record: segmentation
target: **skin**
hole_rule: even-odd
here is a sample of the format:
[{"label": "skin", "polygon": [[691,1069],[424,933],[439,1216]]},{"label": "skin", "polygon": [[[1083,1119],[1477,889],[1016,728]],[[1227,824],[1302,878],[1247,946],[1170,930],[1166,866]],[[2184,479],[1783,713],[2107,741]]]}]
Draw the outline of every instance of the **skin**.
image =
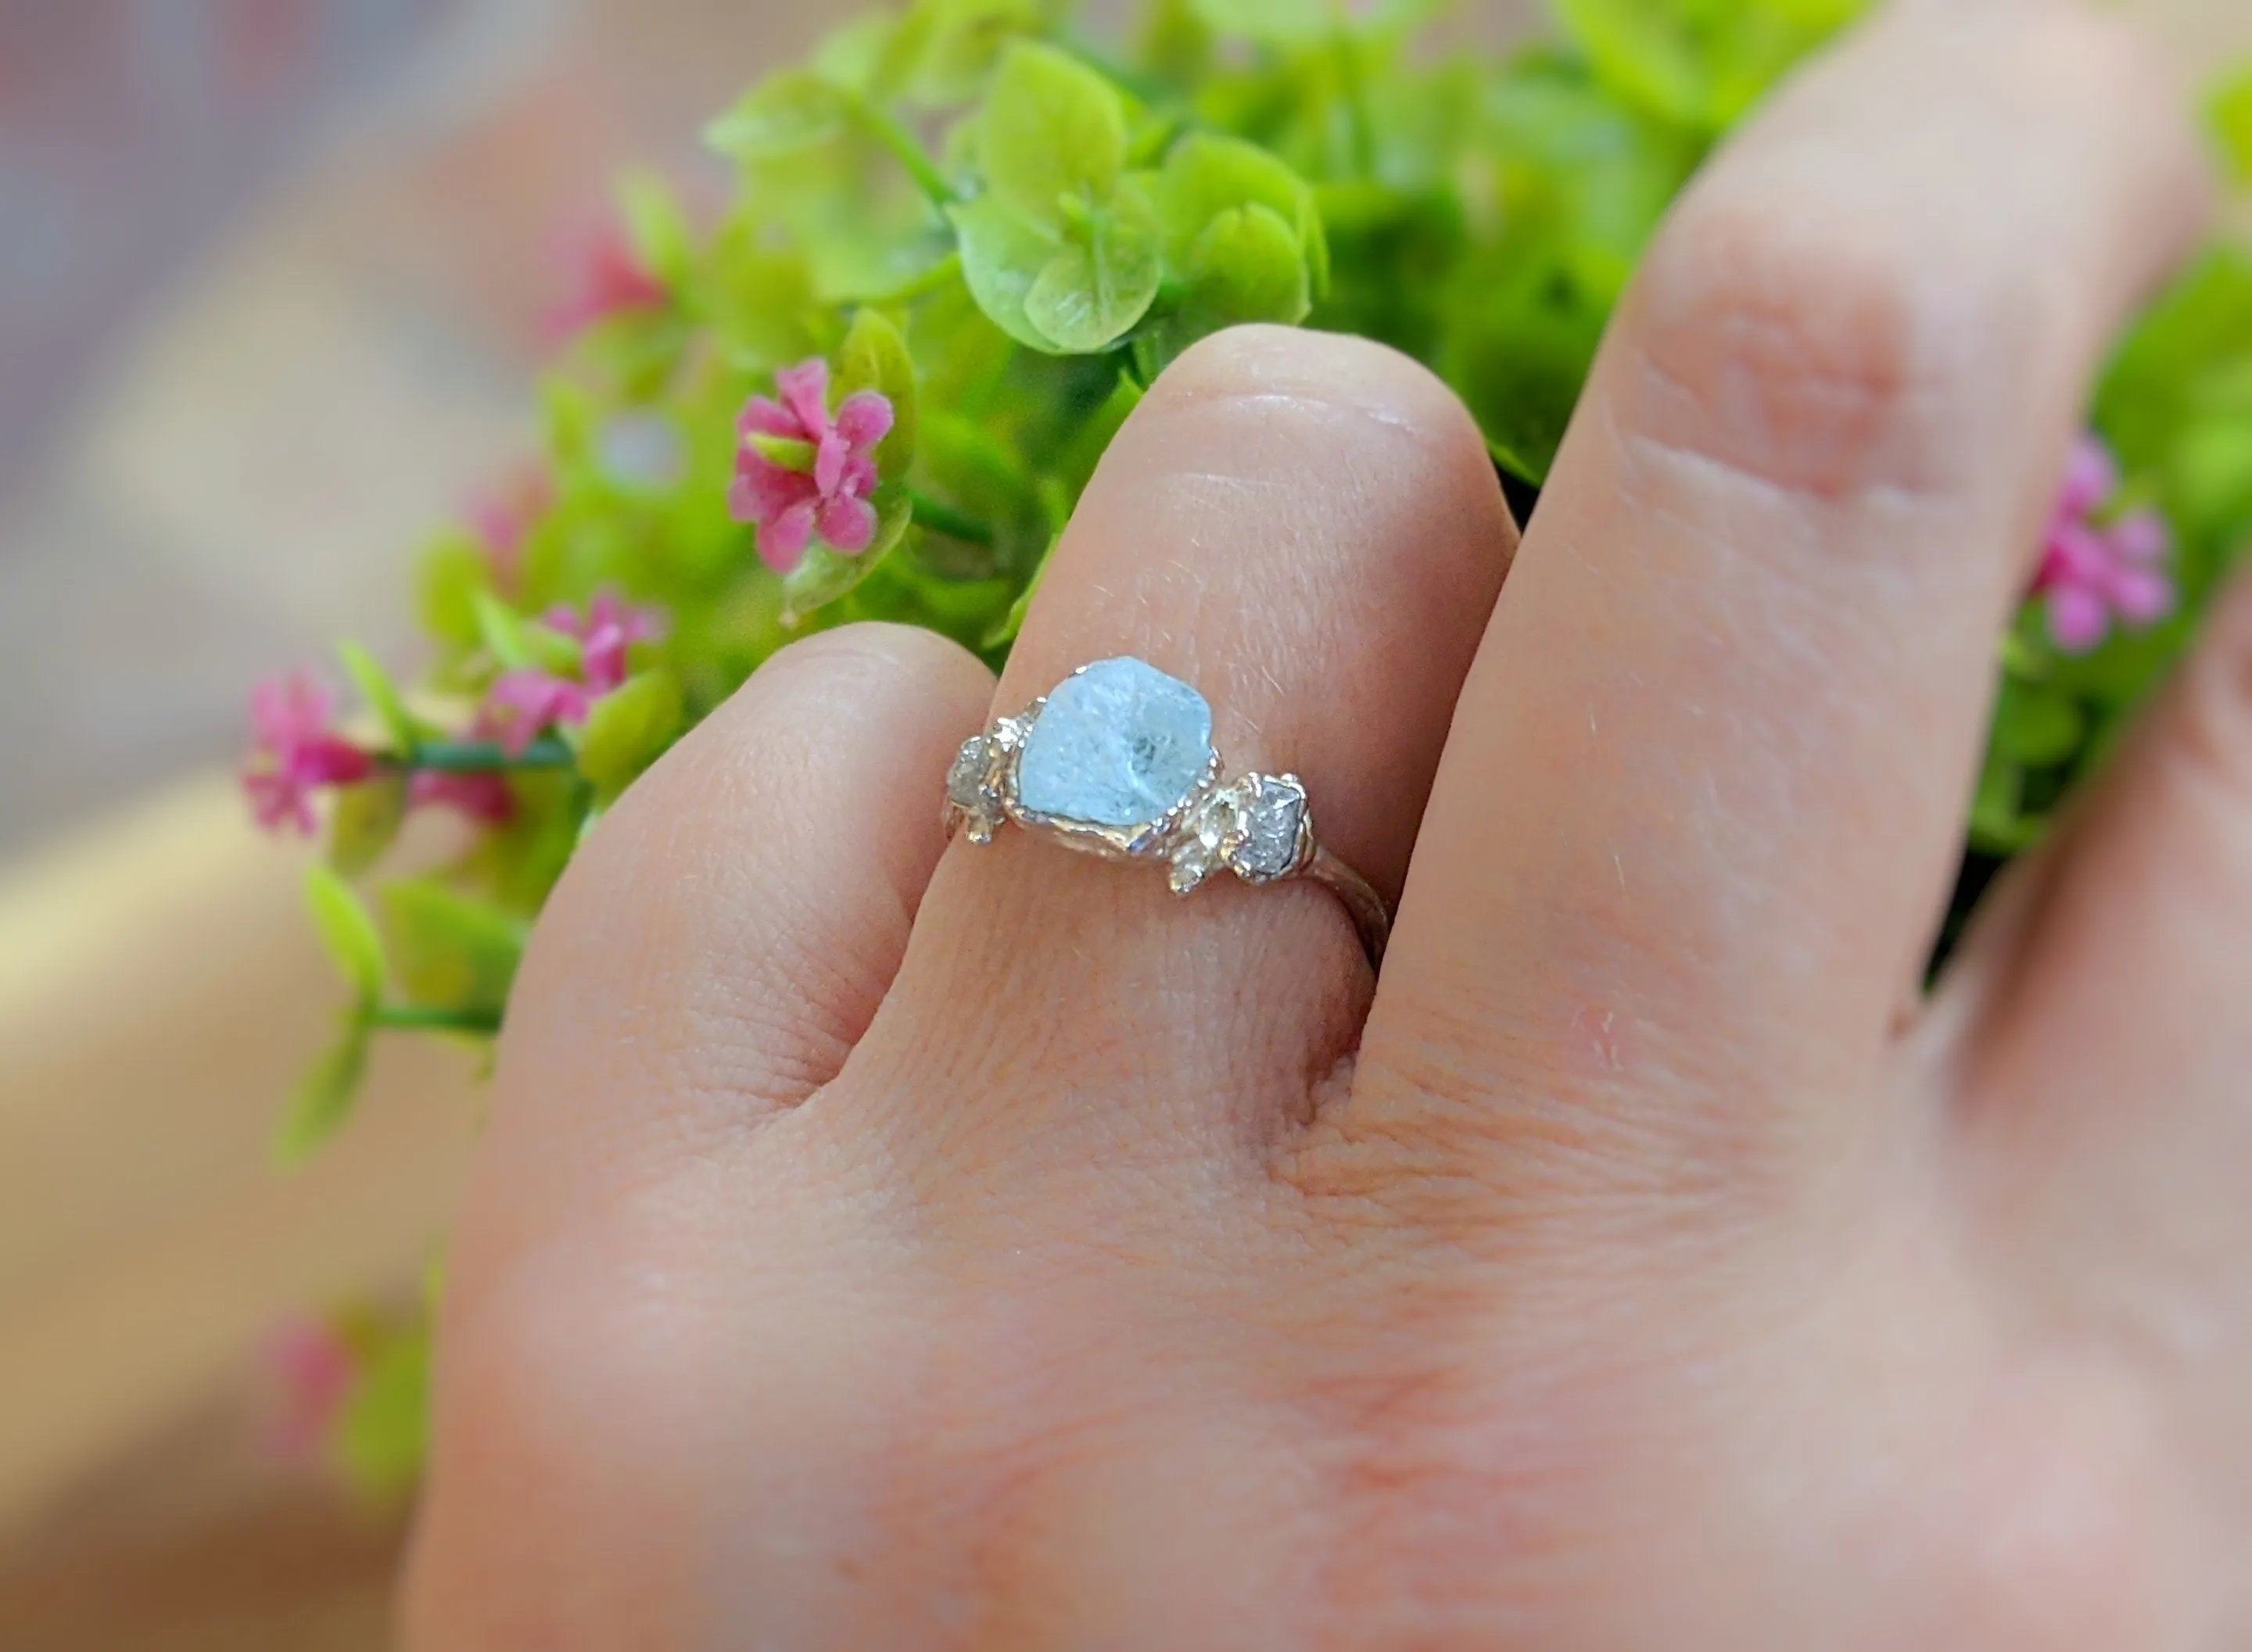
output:
[{"label": "skin", "polygon": [[[857,627],[789,648],[634,789],[570,869],[525,961],[443,1315],[434,1468],[407,1598],[419,1652],[482,1649],[2242,1649],[2252,1632],[2252,587],[2223,602],[2198,654],[2068,829],[2005,887],[1936,994],[1919,975],[1947,892],[2008,615],[2105,343],[2194,241],[2207,191],[2178,90],[2111,22],[2035,0],[1932,0],[1896,6],[1797,80],[1692,189],[1622,311],[1522,551],[1470,420],[1424,371],[1367,343],[1261,330],[1221,336],[1183,357],[1126,425],[1067,535],[1003,681],[928,635]],[[1125,651],[1199,684],[1229,762],[1303,774],[1326,840],[1402,904],[1380,985],[1320,889],[1165,891],[1163,879],[1006,833],[990,849],[943,843],[935,805],[954,745],[1085,661]]]}]

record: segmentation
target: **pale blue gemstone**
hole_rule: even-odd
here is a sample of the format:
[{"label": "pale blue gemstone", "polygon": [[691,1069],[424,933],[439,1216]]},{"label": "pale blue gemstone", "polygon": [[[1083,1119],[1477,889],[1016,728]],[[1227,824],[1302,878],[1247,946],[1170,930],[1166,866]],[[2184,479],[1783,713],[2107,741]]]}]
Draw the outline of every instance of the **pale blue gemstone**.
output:
[{"label": "pale blue gemstone", "polygon": [[1181,802],[1204,776],[1211,760],[1212,716],[1207,702],[1193,688],[1135,657],[1123,656],[1095,663],[1060,684],[1049,697],[1021,748],[1018,774],[1018,800],[1027,811],[1059,819],[1115,828],[1136,828],[1157,821]]}]

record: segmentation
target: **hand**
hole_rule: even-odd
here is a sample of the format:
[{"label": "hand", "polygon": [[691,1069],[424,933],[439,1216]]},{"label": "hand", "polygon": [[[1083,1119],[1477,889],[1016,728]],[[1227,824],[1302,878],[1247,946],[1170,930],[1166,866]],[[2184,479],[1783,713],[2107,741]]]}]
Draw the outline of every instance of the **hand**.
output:
[{"label": "hand", "polygon": [[[2205,191],[2173,91],[2110,24],[2023,0],[1903,3],[1790,88],[1679,207],[1617,321],[1522,553],[1472,424],[1428,374],[1371,344],[1265,330],[1220,337],[1184,357],[1126,426],[1084,499],[1002,682],[928,635],[855,628],[788,649],[632,792],[572,866],[525,963],[444,1313],[435,1467],[409,1596],[421,1649],[2235,1649],[2252,1629],[2252,600],[2242,592],[2096,795],[2002,892],[1936,996],[1920,980],[1954,866],[2005,624],[2106,341],[2193,240]],[[1158,877],[1007,832],[990,848],[945,847],[937,808],[956,743],[1087,661],[1129,651],[1200,686],[1229,763],[1303,774],[1327,842],[1402,904],[1380,985],[1324,891],[1219,885],[1176,900]]]}]

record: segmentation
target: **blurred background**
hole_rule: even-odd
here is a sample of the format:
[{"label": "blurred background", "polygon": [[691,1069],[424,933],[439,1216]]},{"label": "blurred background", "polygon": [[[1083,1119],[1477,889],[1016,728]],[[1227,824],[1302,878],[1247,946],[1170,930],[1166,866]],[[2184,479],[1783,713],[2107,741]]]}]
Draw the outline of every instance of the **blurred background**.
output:
[{"label": "blurred background", "polygon": [[[561,297],[565,260],[625,163],[719,179],[695,142],[705,118],[837,19],[790,0],[0,0],[0,1648],[10,1652],[383,1648],[404,1511],[361,1500],[288,1451],[275,1334],[294,1311],[355,1296],[411,1294],[455,1202],[476,1118],[476,1074],[445,1052],[388,1040],[355,1126],[302,1172],[276,1173],[267,1151],[280,1098],[321,1039],[336,989],[300,916],[301,851],[254,836],[231,780],[250,684],[350,634],[408,663],[406,559],[427,530],[506,472],[523,450],[543,311]],[[2245,0],[2140,0],[2138,8],[2194,62],[2252,44]],[[1481,25],[1505,31],[1531,5],[1488,3]]]}]

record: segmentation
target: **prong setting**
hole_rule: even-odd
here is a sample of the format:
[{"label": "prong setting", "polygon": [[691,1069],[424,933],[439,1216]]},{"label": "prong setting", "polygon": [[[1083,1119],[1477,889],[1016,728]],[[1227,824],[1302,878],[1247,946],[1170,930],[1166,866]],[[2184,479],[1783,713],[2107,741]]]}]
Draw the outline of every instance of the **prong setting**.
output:
[{"label": "prong setting", "polygon": [[[1000,717],[960,747],[948,773],[946,816],[949,829],[986,844],[1006,822],[1078,851],[1123,862],[1164,862],[1174,893],[1189,895],[1224,868],[1254,887],[1303,877],[1330,888],[1345,903],[1373,963],[1380,961],[1390,922],[1387,906],[1358,874],[1318,847],[1306,788],[1295,774],[1249,773],[1227,780],[1211,739],[1209,709],[1193,690],[1138,660],[1123,657],[1081,668],[1017,717]],[[1035,808],[1025,802],[1025,754],[1042,739],[1041,795],[1081,809]],[[1067,705],[1056,728],[1043,730],[1041,718]],[[1145,803],[1153,812],[1146,818],[1130,818]]]}]

